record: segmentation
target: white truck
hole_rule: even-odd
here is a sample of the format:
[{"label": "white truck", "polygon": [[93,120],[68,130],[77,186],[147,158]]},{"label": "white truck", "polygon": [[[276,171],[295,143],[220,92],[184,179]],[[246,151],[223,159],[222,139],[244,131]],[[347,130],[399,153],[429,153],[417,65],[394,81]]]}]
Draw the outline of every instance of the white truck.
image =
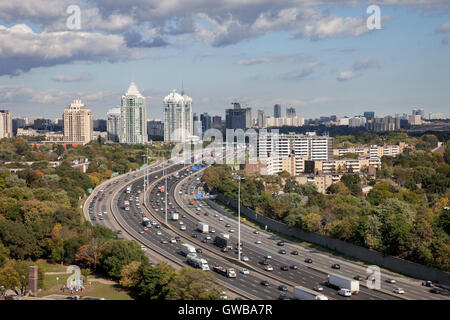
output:
[{"label": "white truck", "polygon": [[207,233],[209,232],[209,228],[208,224],[207,224],[203,222],[199,222],[197,226],[197,230],[198,230],[203,233]]},{"label": "white truck", "polygon": [[315,291],[299,286],[295,286],[294,289],[293,294],[294,292],[294,298],[300,300],[328,300],[328,298],[324,295]]},{"label": "white truck", "polygon": [[171,216],[171,220],[176,221],[179,219],[179,214],[177,213],[172,213]]},{"label": "white truck", "polygon": [[187,257],[187,263],[192,266],[192,267],[201,269],[205,271],[210,271],[208,263],[206,259],[197,257],[196,255],[190,254]]},{"label": "white truck", "polygon": [[194,253],[195,255],[196,251],[195,247],[189,244],[184,243],[180,245],[182,246],[181,247],[180,251],[184,256],[188,256],[186,255],[193,253]]},{"label": "white truck", "polygon": [[130,185],[128,185],[126,189],[126,193],[129,194],[131,193],[131,189],[133,187]]},{"label": "white truck", "polygon": [[359,281],[339,275],[335,274],[331,274],[328,278],[328,284],[331,286],[341,289],[348,289],[353,294],[357,294],[359,291]]}]

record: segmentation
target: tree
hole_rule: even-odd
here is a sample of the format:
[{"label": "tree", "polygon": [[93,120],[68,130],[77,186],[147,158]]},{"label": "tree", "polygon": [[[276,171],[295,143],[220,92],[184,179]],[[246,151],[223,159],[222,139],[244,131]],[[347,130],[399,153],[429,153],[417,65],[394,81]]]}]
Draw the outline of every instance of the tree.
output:
[{"label": "tree", "polygon": [[14,268],[12,265],[8,264],[7,265],[0,269],[0,287],[4,285],[5,289],[10,289],[14,290],[19,287],[20,287],[21,283],[20,282],[20,277],[18,273]]},{"label": "tree", "polygon": [[34,258],[39,257],[42,252],[39,249],[36,244],[36,240],[30,231],[26,227],[21,224],[6,220],[8,221],[0,221],[0,240],[7,249],[9,250],[11,258],[16,259]]},{"label": "tree", "polygon": [[322,219],[320,215],[316,213],[309,213],[307,214],[302,216],[301,219],[301,225],[304,230],[311,232],[316,232],[320,231],[321,225],[321,219]]},{"label": "tree", "polygon": [[1,268],[7,263],[9,256],[9,251],[0,241],[0,268]]},{"label": "tree", "polygon": [[211,273],[206,272],[202,270],[190,268],[183,268],[178,270],[172,281],[168,285],[169,291],[167,295],[167,299],[172,300],[216,300],[220,299],[220,292],[224,289],[215,283],[215,276]]},{"label": "tree", "polygon": [[370,190],[367,196],[367,200],[372,204],[374,205],[378,205],[384,202],[386,199],[394,197],[393,193],[389,191],[389,186],[386,184],[377,184]]},{"label": "tree", "polygon": [[137,261],[143,264],[148,264],[148,259],[140,247],[136,242],[129,240],[111,240],[104,244],[100,259],[102,270],[106,272],[110,276],[117,279],[120,279],[121,273],[123,266],[127,265],[133,261]]},{"label": "tree", "polygon": [[99,263],[101,256],[102,244],[97,238],[93,238],[89,244],[86,244],[79,247],[78,251],[75,255],[75,261],[83,267],[88,268],[95,270]]},{"label": "tree", "polygon": [[131,263],[123,267],[121,273],[120,285],[124,287],[126,287],[131,288],[136,286],[141,279],[140,278],[139,269],[141,265],[141,263],[137,261],[132,261]]},{"label": "tree", "polygon": [[348,195],[350,195],[350,191],[347,187],[343,182],[339,181],[339,182],[332,184],[328,189],[329,192],[333,194]]},{"label": "tree", "polygon": [[169,285],[173,280],[176,274],[174,269],[171,266],[164,262],[162,262],[153,267],[149,265],[141,265],[138,271],[139,273],[138,278],[140,279],[135,287],[137,292],[138,298],[146,300],[164,300],[168,298],[167,296],[170,289]]}]

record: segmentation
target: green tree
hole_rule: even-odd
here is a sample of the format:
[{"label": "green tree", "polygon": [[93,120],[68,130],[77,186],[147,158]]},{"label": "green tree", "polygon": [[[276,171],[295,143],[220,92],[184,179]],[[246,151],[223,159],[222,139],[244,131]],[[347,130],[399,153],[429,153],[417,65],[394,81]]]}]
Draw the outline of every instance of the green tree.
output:
[{"label": "green tree", "polygon": [[1,268],[7,263],[9,256],[9,251],[0,241],[0,268]]},{"label": "green tree", "polygon": [[15,222],[9,221],[0,221],[0,240],[7,249],[9,250],[11,258],[16,259],[34,258],[39,257],[42,253],[39,249],[36,244],[36,240],[26,227],[21,224]]},{"label": "green tree", "polygon": [[100,263],[103,271],[104,271],[110,276],[117,279],[120,279],[121,273],[123,266],[127,265],[133,261],[137,261],[143,264],[148,264],[148,259],[140,247],[136,242],[129,240],[111,240],[106,242],[101,253]]},{"label": "green tree", "polygon": [[170,289],[170,283],[173,281],[176,274],[174,270],[171,266],[164,262],[158,264],[154,267],[149,265],[141,265],[138,271],[138,275],[136,278],[140,279],[135,287],[137,292],[138,298],[146,300],[164,300],[168,298],[168,294]]},{"label": "green tree", "polygon": [[178,270],[172,281],[168,285],[169,291],[167,295],[167,299],[172,300],[216,300],[220,299],[220,292],[224,289],[215,283],[215,276],[211,273],[206,272],[202,270],[190,268],[183,268]]}]

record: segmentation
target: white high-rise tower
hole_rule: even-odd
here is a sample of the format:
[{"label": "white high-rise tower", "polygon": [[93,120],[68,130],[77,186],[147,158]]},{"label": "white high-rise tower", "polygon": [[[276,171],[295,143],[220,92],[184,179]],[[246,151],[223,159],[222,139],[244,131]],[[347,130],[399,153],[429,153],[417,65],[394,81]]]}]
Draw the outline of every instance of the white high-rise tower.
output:
[{"label": "white high-rise tower", "polygon": [[192,102],[192,98],[182,93],[181,95],[174,90],[164,98],[164,111],[165,115],[164,136],[164,142],[184,142],[188,137],[193,135],[193,123]]},{"label": "white high-rise tower", "polygon": [[147,138],[146,106],[145,99],[138,90],[133,81],[129,86],[128,90],[121,100],[120,117],[120,135],[119,139],[120,143],[128,143],[132,144],[141,143],[147,143],[148,139]]},{"label": "white high-rise tower", "polygon": [[75,99],[71,105],[67,108],[64,111],[63,117],[64,121],[64,141],[77,142],[89,143],[93,138],[93,118],[91,110],[78,99]]}]

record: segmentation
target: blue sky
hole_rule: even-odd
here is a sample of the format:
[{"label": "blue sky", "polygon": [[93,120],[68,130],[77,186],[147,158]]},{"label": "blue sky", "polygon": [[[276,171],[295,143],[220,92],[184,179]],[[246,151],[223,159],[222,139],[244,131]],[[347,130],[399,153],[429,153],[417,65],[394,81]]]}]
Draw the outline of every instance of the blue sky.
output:
[{"label": "blue sky", "polygon": [[[223,115],[233,100],[253,108],[253,117],[258,109],[263,109],[271,116],[275,104],[295,107],[298,115],[308,118],[334,114],[352,116],[371,110],[380,115],[410,112],[413,107],[421,107],[428,113],[441,113],[450,116],[450,1],[434,0],[339,1],[317,0],[291,0],[272,2],[267,0],[231,1],[131,0],[126,7],[120,0],[60,1],[42,0],[26,0],[16,3],[0,0],[0,108],[12,111],[14,115],[57,118],[74,98],[81,98],[92,110],[95,118],[104,118],[108,109],[119,105],[121,96],[132,80],[146,97],[149,118],[162,118],[162,100],[173,88],[180,90],[183,80],[185,92],[193,98],[194,112]],[[381,8],[382,29],[370,31],[366,28],[366,7],[376,2]],[[68,16],[65,11],[69,4],[78,4],[81,10],[81,30],[68,30],[65,23]]]}]

